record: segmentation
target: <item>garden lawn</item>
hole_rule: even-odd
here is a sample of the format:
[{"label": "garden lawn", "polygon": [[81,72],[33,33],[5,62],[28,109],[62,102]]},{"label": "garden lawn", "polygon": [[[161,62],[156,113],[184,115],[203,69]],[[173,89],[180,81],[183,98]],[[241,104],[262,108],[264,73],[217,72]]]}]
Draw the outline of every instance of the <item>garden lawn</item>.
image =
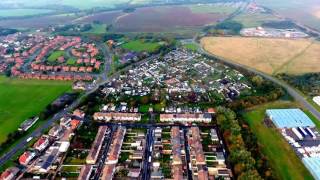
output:
[{"label": "garden lawn", "polygon": [[73,58],[69,58],[66,63],[68,65],[75,65],[77,60]]},{"label": "garden lawn", "polygon": [[53,62],[57,61],[58,58],[62,56],[64,56],[65,52],[63,51],[58,50],[60,51],[54,51],[48,58],[48,60],[49,62]]},{"label": "garden lawn", "polygon": [[67,91],[71,91],[71,82],[44,81],[36,80],[30,80],[10,79],[0,75],[0,139],[0,143],[4,142],[8,134],[18,129],[19,125],[25,120],[30,117],[38,115],[44,108],[62,94]]},{"label": "garden lawn", "polygon": [[122,48],[137,52],[145,51],[149,52],[153,52],[159,49],[157,48],[160,48],[160,44],[156,42],[144,42],[140,40],[133,40],[135,41],[131,41],[122,45]]},{"label": "garden lawn", "polygon": [[1,9],[0,12],[0,17],[15,17],[28,16],[32,16],[37,15],[50,13],[54,12],[53,10],[45,9]]},{"label": "garden lawn", "polygon": [[294,180],[309,179],[313,179],[309,172],[304,166],[301,161],[297,156],[292,148],[284,139],[278,131],[274,128],[269,128],[264,125],[263,121],[265,114],[266,109],[273,108],[289,108],[296,107],[294,103],[288,102],[279,101],[267,104],[248,110],[242,115],[249,125],[252,131],[257,135],[258,141],[261,145],[263,153],[267,156],[271,166],[274,170],[277,176],[281,179]]}]

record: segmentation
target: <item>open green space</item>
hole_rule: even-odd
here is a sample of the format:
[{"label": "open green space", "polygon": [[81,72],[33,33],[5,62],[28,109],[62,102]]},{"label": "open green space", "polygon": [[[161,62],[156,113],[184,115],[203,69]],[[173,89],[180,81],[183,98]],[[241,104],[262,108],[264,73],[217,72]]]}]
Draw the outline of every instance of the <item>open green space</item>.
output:
[{"label": "open green space", "polygon": [[85,32],[85,33],[96,34],[101,34],[106,33],[106,26],[107,28],[106,24],[97,24],[93,23],[92,25],[92,29],[89,29],[91,30]]},{"label": "open green space", "polygon": [[196,44],[192,43],[188,43],[183,45],[186,49],[193,51],[197,51],[198,50],[198,46]]},{"label": "open green space", "polygon": [[39,80],[28,80],[12,79],[0,76],[0,139],[0,143],[4,142],[8,134],[18,129],[19,126],[23,121],[32,116],[38,115],[44,108],[62,94],[67,91],[71,90],[71,86],[70,82],[45,81]]},{"label": "open green space", "polygon": [[[34,0],[30,1],[22,0],[15,0],[14,3],[14,4],[18,4],[26,7],[37,7],[48,6],[49,9],[51,5],[67,6],[80,9],[81,10],[83,10],[95,8],[99,7],[100,8],[107,8],[107,9],[111,8],[115,8],[116,6],[121,4],[131,2],[128,0],[80,0],[82,1],[76,0],[49,0],[51,1],[43,0]],[[12,3],[11,1],[11,3],[10,6]],[[1,1],[0,3],[1,5]]]},{"label": "open green space", "polygon": [[0,17],[15,17],[30,16],[44,14],[50,13],[55,11],[52,10],[46,9],[0,9]]},{"label": "open green space", "polygon": [[68,65],[75,65],[77,60],[73,58],[69,58],[66,63]]},{"label": "open green space", "polygon": [[271,9],[284,17],[292,19],[308,26],[315,29],[320,30],[320,4],[318,0],[293,0],[295,1],[289,0],[284,0],[280,1],[276,0],[257,0],[256,2],[260,5]]},{"label": "open green space", "polygon": [[65,51],[62,51],[58,50],[60,51],[55,51],[48,57],[48,61],[50,62],[54,62],[57,61],[58,58],[65,55]]},{"label": "open green space", "polygon": [[160,44],[156,42],[144,42],[140,40],[132,40],[134,41],[129,41],[129,42],[122,45],[122,48],[137,52],[145,51],[149,52],[153,52],[157,50],[159,47],[160,49]]},{"label": "open green space", "polygon": [[238,7],[233,6],[230,4],[221,5],[215,4],[198,4],[196,5],[188,5],[189,9],[194,13],[215,13],[230,14],[234,12],[237,8]]},{"label": "open green space", "polygon": [[265,115],[266,109],[275,108],[293,108],[298,106],[294,103],[286,101],[277,101],[259,106],[251,109],[243,113],[243,117],[249,125],[254,134],[256,135],[260,144],[262,148],[263,153],[267,156],[271,166],[274,170],[277,176],[281,179],[293,180],[308,179],[313,179],[309,172],[304,166],[301,161],[297,156],[292,148],[275,128],[268,128],[263,122]]},{"label": "open green space", "polygon": [[245,28],[256,27],[261,26],[263,23],[273,21],[278,21],[282,20],[272,14],[262,13],[257,13],[253,15],[249,13],[242,13],[234,18],[233,20],[242,24]]}]

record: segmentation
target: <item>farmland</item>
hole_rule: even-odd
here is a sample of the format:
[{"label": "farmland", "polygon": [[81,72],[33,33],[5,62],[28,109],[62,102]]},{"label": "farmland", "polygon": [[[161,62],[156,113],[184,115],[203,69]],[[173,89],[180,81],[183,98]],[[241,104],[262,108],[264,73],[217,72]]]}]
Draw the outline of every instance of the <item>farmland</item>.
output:
[{"label": "farmland", "polygon": [[206,37],[201,40],[201,44],[205,50],[214,54],[232,61],[258,70],[270,74],[277,74],[281,73],[294,74],[300,74],[312,72],[320,72],[320,66],[314,66],[314,64],[319,64],[320,62],[319,56],[320,46],[320,42],[304,39],[299,40],[279,39],[257,38],[225,37]]},{"label": "farmland", "polygon": [[35,116],[60,95],[64,92],[68,91],[72,88],[69,82],[42,81],[36,80],[27,80],[9,79],[5,77],[0,76],[0,116],[0,124],[1,122],[0,131],[0,143],[4,141],[9,133],[15,131],[24,120],[32,116]]},{"label": "farmland", "polygon": [[263,122],[265,110],[269,108],[284,108],[297,107],[290,102],[286,102],[278,101],[280,102],[275,102],[256,107],[247,111],[243,116],[247,123],[248,123],[254,134],[256,134],[258,141],[261,145],[263,153],[267,156],[271,166],[274,170],[277,176],[281,179],[297,179],[295,180],[304,179],[313,179],[309,173],[288,143],[284,140],[280,133],[275,129],[266,127]]},{"label": "farmland", "polygon": [[221,4],[205,4],[191,5],[185,6],[191,9],[190,10],[194,13],[217,13],[226,14],[230,14],[237,10],[238,7],[242,5],[239,4],[227,3],[223,4],[225,5]]},{"label": "farmland", "polygon": [[50,13],[55,11],[52,10],[44,9],[0,9],[0,17],[15,17],[28,16],[44,14]]},{"label": "farmland", "polygon": [[[94,26],[92,30],[87,33],[105,33],[105,29],[106,25],[112,25],[111,31],[116,32],[173,32],[198,31],[206,25],[211,25],[217,23],[217,22],[226,18],[244,4],[238,3],[215,3],[217,4],[201,5],[183,5],[161,6],[137,8],[133,13],[125,13],[122,11],[109,11],[99,12],[87,15],[84,13],[66,13],[36,17],[24,18],[22,19],[0,20],[0,26],[3,26],[13,28],[43,28],[52,25],[61,25],[71,23],[82,23],[89,24],[95,21],[101,22],[101,24]],[[87,5],[87,0],[80,3],[74,3],[78,8],[86,6],[89,8],[96,5],[94,3]],[[67,5],[76,0],[68,0],[63,2]],[[112,2],[102,2],[102,8],[104,4],[112,4]],[[102,1],[97,0],[97,4]]]},{"label": "farmland", "polygon": [[[32,7],[32,6],[37,7],[42,6],[46,6],[51,7],[49,6],[58,4],[62,6],[67,6],[80,9],[80,10],[84,10],[94,8],[96,7],[113,8],[117,5],[130,2],[129,1],[129,0],[86,0],[79,1],[77,0],[62,0],[64,1],[58,0],[52,0],[48,1],[38,0],[29,1],[21,0],[16,0],[13,2],[9,0],[3,0],[3,3],[8,4],[12,3],[12,5],[16,5],[13,3],[19,4],[23,6]],[[0,4],[1,6],[1,2]]]},{"label": "farmland", "polygon": [[320,14],[319,16],[320,9],[320,5],[318,0],[297,0],[293,1],[287,0],[280,1],[274,0],[258,0],[257,2],[260,4],[265,6],[284,16],[298,21],[309,26],[318,30],[320,30]]},{"label": "farmland", "polygon": [[27,18],[17,19],[8,19],[0,20],[0,26],[4,27],[15,28],[41,28],[46,27],[52,25],[60,25],[68,23],[77,18],[76,17],[74,14],[63,14],[61,15],[55,15],[43,16]]},{"label": "farmland", "polygon": [[86,33],[99,34],[106,33],[106,25],[104,24],[92,24],[92,28],[91,30],[84,32]]},{"label": "farmland", "polygon": [[240,14],[233,19],[234,20],[242,24],[245,28],[256,27],[261,26],[263,23],[273,21],[271,22],[280,21],[282,20],[280,18],[275,16],[271,14],[263,13],[257,13],[253,15],[249,13],[244,12]]},{"label": "farmland", "polygon": [[160,44],[156,42],[155,43],[153,42],[143,42],[140,40],[133,40],[135,41],[131,41],[122,45],[122,48],[137,52],[145,51],[149,52],[153,52],[157,50],[159,47],[160,49]]},{"label": "farmland", "polygon": [[166,6],[162,7],[141,8],[130,14],[127,14],[117,18],[115,26],[115,30],[122,32],[148,32],[167,31],[171,29],[175,29],[180,27],[196,27],[215,23],[219,20],[225,18],[226,16],[225,14],[215,13],[193,13],[190,8],[182,6]]},{"label": "farmland", "polygon": [[165,32],[175,30],[180,30],[200,28],[205,25],[209,24],[213,24],[220,20],[225,18],[231,13],[235,11],[239,6],[238,4],[228,3],[224,5],[220,4],[210,4],[209,6],[203,5],[183,5],[171,6],[151,7],[137,8],[134,12],[130,13],[124,13],[120,11],[116,11],[104,12],[82,17],[75,20],[75,22],[85,23],[89,23],[95,21],[99,21],[105,24],[112,24],[114,32]]}]

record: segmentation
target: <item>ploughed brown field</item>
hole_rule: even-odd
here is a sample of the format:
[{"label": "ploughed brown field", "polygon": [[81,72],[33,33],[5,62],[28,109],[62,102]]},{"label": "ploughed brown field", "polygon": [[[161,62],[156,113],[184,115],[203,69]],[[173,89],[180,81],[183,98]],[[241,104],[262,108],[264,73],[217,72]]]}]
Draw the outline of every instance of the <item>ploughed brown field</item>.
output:
[{"label": "ploughed brown field", "polygon": [[70,23],[71,21],[75,19],[76,18],[72,15],[51,15],[47,16],[39,16],[28,18],[24,18],[10,19],[0,20],[0,25],[1,27],[18,28],[42,28],[47,27],[51,25],[54,25]]},{"label": "ploughed brown field", "polygon": [[175,6],[165,6],[151,7],[137,8],[133,13],[125,13],[121,11],[107,11],[88,15],[80,14],[62,14],[42,16],[26,18],[6,19],[0,20],[0,26],[16,28],[42,28],[51,25],[59,25],[75,23],[90,23],[97,21],[108,25],[112,24],[114,32],[159,32],[184,31],[191,29],[200,29],[209,24],[214,24],[228,17],[228,15],[237,9],[237,7],[215,5],[209,8],[203,5],[191,5],[189,6],[177,5]]},{"label": "ploughed brown field", "polygon": [[172,6],[168,7],[142,8],[135,11],[135,12],[128,15],[125,15],[117,19],[116,28],[120,31],[158,31],[167,30],[178,27],[191,27],[202,26],[207,24],[211,24],[216,22],[226,16],[222,14],[214,13],[193,13],[188,7],[180,6]]},{"label": "ploughed brown field", "polygon": [[287,73],[290,74],[300,74],[314,72],[320,72],[320,42],[307,39],[299,39],[295,40],[287,39],[261,38],[226,37],[206,37],[201,40],[201,46],[207,51],[213,54],[227,59],[236,63],[244,65],[269,74]]}]

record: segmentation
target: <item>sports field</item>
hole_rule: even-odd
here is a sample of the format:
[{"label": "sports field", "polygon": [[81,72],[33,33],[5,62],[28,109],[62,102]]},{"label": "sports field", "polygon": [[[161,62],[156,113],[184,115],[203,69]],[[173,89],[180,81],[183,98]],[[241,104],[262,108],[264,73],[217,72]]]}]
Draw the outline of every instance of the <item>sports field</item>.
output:
[{"label": "sports field", "polygon": [[298,180],[305,179],[313,179],[309,172],[304,166],[300,160],[296,155],[290,145],[288,144],[277,130],[272,128],[269,128],[263,124],[264,114],[265,116],[265,110],[269,108],[289,108],[296,107],[296,105],[289,102],[283,101],[279,101],[256,107],[249,110],[243,115],[250,127],[253,132],[257,137],[260,144],[262,148],[263,153],[267,156],[271,166],[275,172],[279,179]]},{"label": "sports field", "polygon": [[160,49],[160,44],[156,42],[144,42],[140,40],[133,40],[135,41],[131,41],[122,45],[122,48],[127,49],[133,51],[139,52],[143,51],[152,52],[156,51],[159,47]]},{"label": "sports field", "polygon": [[67,91],[71,91],[71,82],[44,81],[36,80],[28,80],[10,79],[0,75],[0,142],[1,143],[4,141],[9,133],[15,131],[24,120],[32,116],[38,115],[45,107],[53,101],[60,95]]},{"label": "sports field", "polygon": [[300,74],[314,72],[320,72],[320,66],[315,66],[315,64],[320,64],[319,51],[320,53],[320,44],[319,42],[306,39],[295,40],[267,38],[253,38],[231,37],[206,37],[201,40],[201,44],[205,50],[213,54],[258,70],[270,74],[286,73],[291,74]]}]

